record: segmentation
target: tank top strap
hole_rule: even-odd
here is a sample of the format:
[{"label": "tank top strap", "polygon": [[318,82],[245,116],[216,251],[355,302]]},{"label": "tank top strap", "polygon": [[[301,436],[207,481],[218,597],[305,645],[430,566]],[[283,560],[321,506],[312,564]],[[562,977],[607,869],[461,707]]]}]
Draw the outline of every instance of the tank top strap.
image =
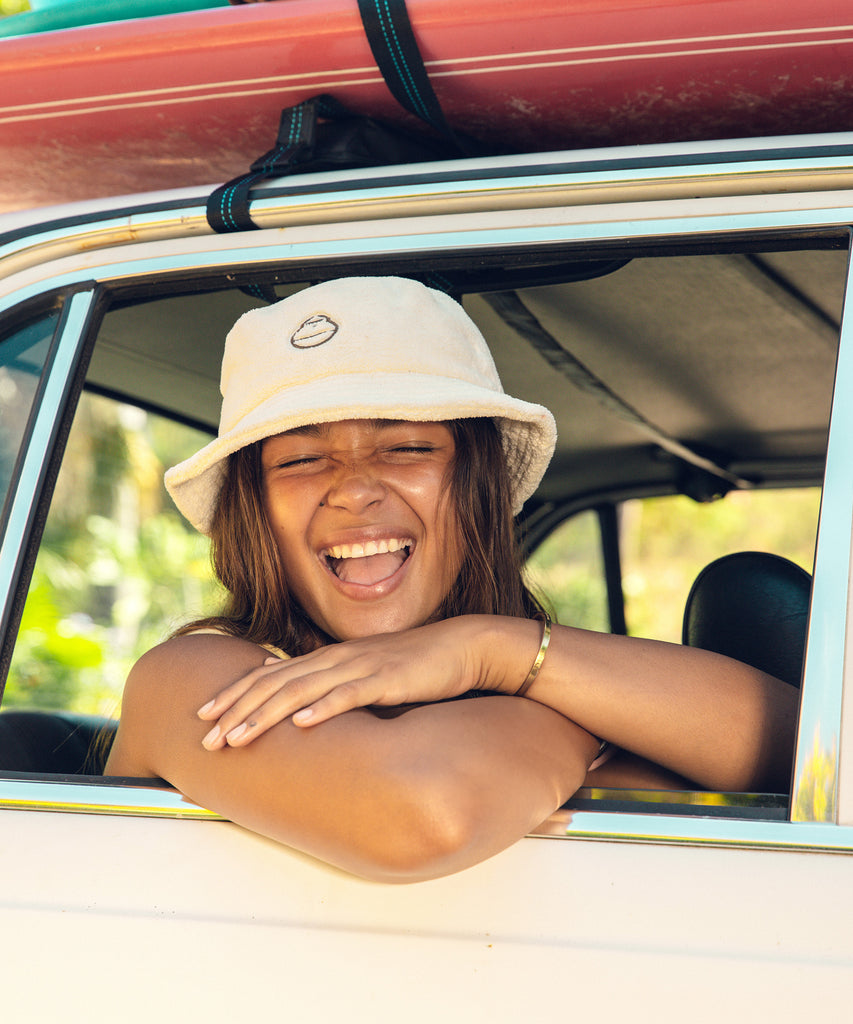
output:
[{"label": "tank top strap", "polygon": [[[203,634],[227,636],[232,636],[233,634],[228,633],[224,630],[212,627],[194,629],[185,635],[196,635]],[[283,660],[287,660],[291,657],[287,653],[271,644],[257,644],[273,655]]]}]

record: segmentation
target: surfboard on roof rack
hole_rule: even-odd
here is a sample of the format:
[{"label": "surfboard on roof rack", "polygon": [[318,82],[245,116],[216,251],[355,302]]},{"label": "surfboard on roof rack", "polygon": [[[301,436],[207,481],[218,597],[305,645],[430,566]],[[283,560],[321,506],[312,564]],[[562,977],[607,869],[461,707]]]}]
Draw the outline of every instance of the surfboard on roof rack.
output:
[{"label": "surfboard on roof rack", "polygon": [[[430,78],[450,124],[490,145],[522,152],[655,142],[837,131],[853,128],[853,16],[846,20],[836,0],[800,0],[770,6],[763,0],[614,0],[574,6],[563,0],[538,0],[535,16],[521,17],[517,0],[409,0],[409,12]],[[248,159],[270,147],[282,108],[327,92],[354,110],[405,123],[413,123],[392,98],[373,59],[353,0],[280,0],[276,2],[212,8],[0,39],[0,210],[220,181],[242,172]]]}]

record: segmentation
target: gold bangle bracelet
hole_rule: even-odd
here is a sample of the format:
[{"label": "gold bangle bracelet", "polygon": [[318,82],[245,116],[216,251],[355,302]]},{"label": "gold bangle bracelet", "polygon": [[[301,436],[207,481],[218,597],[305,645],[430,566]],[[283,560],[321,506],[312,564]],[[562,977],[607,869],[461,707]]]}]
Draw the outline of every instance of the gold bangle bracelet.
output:
[{"label": "gold bangle bracelet", "polygon": [[542,637],[539,649],[529,673],[514,695],[520,697],[525,695],[537,677],[544,660],[551,639],[552,621],[546,612]]}]

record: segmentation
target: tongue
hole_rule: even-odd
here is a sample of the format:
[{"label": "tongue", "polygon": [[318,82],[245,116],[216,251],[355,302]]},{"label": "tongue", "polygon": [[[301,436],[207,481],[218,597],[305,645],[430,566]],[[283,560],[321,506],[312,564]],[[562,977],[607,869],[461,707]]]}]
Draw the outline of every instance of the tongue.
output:
[{"label": "tongue", "polygon": [[368,585],[376,584],[392,576],[399,568],[406,557],[406,552],[401,550],[397,552],[380,554],[356,558],[339,559],[335,566],[335,573],[342,581]]}]

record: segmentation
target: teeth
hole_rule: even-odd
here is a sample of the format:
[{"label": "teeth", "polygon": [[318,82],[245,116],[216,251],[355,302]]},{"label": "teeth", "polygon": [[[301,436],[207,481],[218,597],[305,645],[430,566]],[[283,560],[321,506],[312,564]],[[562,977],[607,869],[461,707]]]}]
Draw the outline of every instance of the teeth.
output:
[{"label": "teeth", "polygon": [[375,541],[368,541],[363,544],[359,543],[348,545],[337,545],[326,549],[321,553],[326,557],[336,559],[359,558],[379,554],[392,553],[411,546],[414,542],[408,538],[392,538]]}]

